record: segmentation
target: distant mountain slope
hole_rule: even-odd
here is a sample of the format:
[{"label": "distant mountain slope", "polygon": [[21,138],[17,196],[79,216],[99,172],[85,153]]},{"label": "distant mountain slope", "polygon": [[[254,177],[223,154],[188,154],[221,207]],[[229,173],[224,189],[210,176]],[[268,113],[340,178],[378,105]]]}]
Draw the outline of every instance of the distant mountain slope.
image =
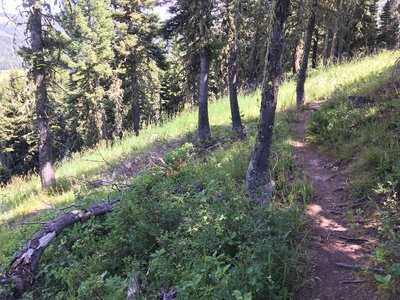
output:
[{"label": "distant mountain slope", "polygon": [[3,14],[0,14],[0,70],[6,70],[12,68],[12,67],[17,68],[21,67],[22,60],[18,55],[15,50],[16,45],[20,44],[23,39],[23,26],[17,26],[10,21],[9,21],[8,17]]}]

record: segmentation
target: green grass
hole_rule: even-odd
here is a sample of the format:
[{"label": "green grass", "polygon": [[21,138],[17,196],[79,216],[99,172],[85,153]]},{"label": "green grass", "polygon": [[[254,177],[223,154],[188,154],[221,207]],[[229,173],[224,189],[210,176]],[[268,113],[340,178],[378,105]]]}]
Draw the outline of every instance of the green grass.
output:
[{"label": "green grass", "polygon": [[[280,154],[273,171],[277,186],[272,206],[268,208],[257,207],[247,201],[245,187],[245,177],[248,161],[255,138],[253,130],[247,140],[231,139],[206,156],[190,143],[168,152],[165,157],[165,164],[149,169],[134,180],[132,188],[123,193],[121,203],[113,214],[74,227],[53,243],[43,259],[41,272],[38,279],[40,288],[30,293],[30,297],[44,299],[68,297],[72,299],[94,298],[113,299],[124,299],[131,278],[134,274],[140,277],[146,288],[138,298],[156,299],[160,288],[176,287],[180,299],[247,299],[251,296],[256,299],[268,295],[269,299],[287,299],[293,296],[301,269],[299,264],[301,231],[305,222],[302,205],[310,200],[312,192],[311,186],[303,179],[299,168],[293,160],[293,148],[288,141],[293,138],[288,117],[280,116],[275,131],[274,151]],[[89,203],[102,194],[92,192],[83,199]],[[254,118],[248,125],[256,126]],[[24,232],[16,237],[22,238]],[[60,252],[64,259],[59,259]]]},{"label": "green grass", "polygon": [[[154,297],[160,287],[178,286],[180,293],[190,298],[217,294],[234,299],[245,299],[249,295],[267,295],[271,298],[285,299],[292,296],[296,288],[296,278],[300,271],[298,267],[299,243],[295,236],[302,227],[302,211],[298,204],[310,199],[311,189],[301,176],[293,156],[293,149],[287,141],[291,139],[289,124],[292,119],[292,112],[278,117],[274,145],[278,154],[274,177],[277,182],[277,189],[271,209],[253,211],[248,207],[244,187],[244,177],[253,145],[257,118],[259,114],[260,93],[253,93],[239,98],[242,115],[249,132],[249,138],[244,142],[231,139],[211,155],[199,156],[190,145],[171,151],[166,158],[167,165],[151,169],[134,181],[134,188],[120,194],[108,187],[94,189],[80,183],[82,179],[91,180],[125,159],[139,157],[148,151],[165,145],[175,139],[181,139],[196,131],[197,115],[196,110],[183,112],[176,118],[160,127],[150,127],[142,131],[140,137],[130,136],[108,148],[103,145],[65,159],[57,164],[58,187],[47,193],[40,192],[39,179],[35,174],[27,178],[14,178],[10,184],[0,189],[0,227],[0,264],[6,265],[28,237],[36,230],[37,226],[11,226],[10,220],[53,205],[59,206],[74,202],[86,204],[108,198],[123,197],[123,203],[115,215],[72,228],[46,252],[45,264],[39,278],[41,283],[40,298],[47,298],[59,291],[61,299],[65,294],[77,298],[92,298],[99,294],[107,298],[108,293],[117,293],[126,289],[133,272],[137,272],[148,281],[148,297]],[[323,101],[335,96],[370,91],[382,84],[381,78],[396,59],[400,52],[384,52],[376,56],[358,60],[334,67],[312,71],[306,85],[306,99]],[[210,119],[214,138],[231,137],[229,103],[226,98],[209,104]],[[278,110],[283,111],[293,107],[295,100],[295,81],[286,81],[280,88]],[[49,220],[58,213],[53,210],[45,210],[30,220]],[[175,251],[182,254],[181,260],[168,256]],[[225,240],[223,232],[233,232]],[[66,259],[59,259],[58,253],[63,253]],[[231,291],[231,295],[217,293]],[[214,236],[220,229],[221,235]]]},{"label": "green grass", "polygon": [[[196,130],[197,118],[196,111],[185,111],[176,118],[160,127],[153,127],[143,130],[139,138],[131,135],[109,148],[101,144],[97,149],[89,150],[65,159],[56,165],[56,176],[60,185],[56,193],[45,194],[40,191],[38,176],[34,175],[27,178],[16,178],[7,186],[0,189],[0,222],[47,207],[43,201],[57,205],[63,204],[74,201],[74,191],[81,192],[81,186],[75,184],[78,179],[94,179],[105,170],[110,168],[108,164],[115,164],[129,157],[136,157],[150,149],[166,142],[183,136]],[[368,80],[368,76],[382,72],[394,62],[398,55],[394,52],[385,52],[374,57],[358,60],[339,66],[313,71],[306,83],[306,99],[321,100],[328,99],[338,87],[347,85],[352,87],[362,81]],[[212,102],[209,109],[211,125],[215,127],[214,136],[219,136],[224,128],[229,127],[230,120],[229,109],[229,102],[225,99]],[[259,116],[260,93],[254,93],[249,95],[241,95],[239,100],[242,115],[245,121]],[[281,111],[291,107],[295,104],[295,81],[290,81],[282,84],[279,95],[278,110]]]},{"label": "green grass", "polygon": [[[341,160],[348,169],[352,177],[348,188],[354,197],[367,200],[370,204],[364,208],[363,220],[370,220],[371,216],[375,216],[376,228],[381,237],[381,241],[376,250],[375,263],[384,264],[388,277],[376,277],[381,288],[386,290],[390,299],[398,298],[400,291],[399,287],[400,279],[400,201],[399,197],[400,187],[400,74],[396,74],[389,69],[383,69],[350,83],[339,86],[332,95],[331,99],[322,106],[319,111],[314,114],[308,125],[309,140]],[[368,106],[356,107],[348,103],[347,95],[365,95],[372,101]]]}]

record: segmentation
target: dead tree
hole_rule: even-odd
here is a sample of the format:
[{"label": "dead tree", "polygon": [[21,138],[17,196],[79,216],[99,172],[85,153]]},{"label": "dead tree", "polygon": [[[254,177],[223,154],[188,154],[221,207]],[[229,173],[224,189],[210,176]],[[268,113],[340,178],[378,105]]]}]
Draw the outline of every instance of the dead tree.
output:
[{"label": "dead tree", "polygon": [[38,232],[34,234],[31,238],[22,248],[17,254],[15,258],[10,265],[4,277],[0,277],[0,286],[10,286],[10,292],[0,294],[0,299],[18,299],[22,297],[23,293],[29,289],[34,281],[38,271],[39,263],[43,253],[50,243],[53,240],[65,229],[79,222],[83,223],[92,217],[103,215],[112,211],[118,201],[114,200],[99,204],[92,204],[85,210],[74,211],[65,213],[44,225]]}]

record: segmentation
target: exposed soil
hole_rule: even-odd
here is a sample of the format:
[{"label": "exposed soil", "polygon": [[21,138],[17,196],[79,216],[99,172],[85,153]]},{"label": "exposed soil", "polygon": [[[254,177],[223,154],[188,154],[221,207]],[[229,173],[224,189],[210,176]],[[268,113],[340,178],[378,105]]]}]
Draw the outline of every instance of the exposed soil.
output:
[{"label": "exposed soil", "polygon": [[307,214],[310,231],[310,238],[307,243],[307,257],[311,260],[312,268],[309,279],[297,299],[327,299],[331,300],[344,299],[354,300],[363,299],[379,299],[373,274],[365,271],[360,272],[350,269],[338,266],[337,263],[355,266],[355,265],[370,266],[371,262],[371,255],[377,242],[376,231],[376,226],[363,222],[353,209],[362,208],[364,203],[351,198],[346,189],[350,178],[346,171],[346,166],[335,160],[327,154],[322,153],[307,143],[306,138],[306,124],[312,113],[319,108],[318,104],[312,104],[304,111],[299,113],[298,120],[293,127],[298,137],[294,142],[296,156],[303,161],[304,173],[314,185],[314,201],[307,206]]}]

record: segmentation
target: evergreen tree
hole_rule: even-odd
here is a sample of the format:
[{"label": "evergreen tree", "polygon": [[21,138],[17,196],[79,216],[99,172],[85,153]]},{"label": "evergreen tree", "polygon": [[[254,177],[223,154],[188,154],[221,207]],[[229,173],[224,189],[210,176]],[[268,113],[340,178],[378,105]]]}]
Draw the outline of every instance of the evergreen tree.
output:
[{"label": "evergreen tree", "polygon": [[389,48],[394,48],[399,46],[400,33],[400,1],[394,0],[388,0],[383,7],[382,12],[380,16],[380,29],[379,40],[382,46]]},{"label": "evergreen tree", "polygon": [[307,72],[309,57],[311,49],[312,37],[315,30],[316,17],[316,13],[318,3],[317,0],[310,0],[310,8],[309,6],[310,14],[309,19],[307,27],[304,54],[302,60],[301,67],[299,71],[298,76],[296,90],[296,103],[298,108],[304,104],[304,88]]},{"label": "evergreen tree", "polygon": [[240,9],[240,2],[236,0],[225,0],[225,31],[227,36],[227,40],[229,55],[228,62],[229,94],[231,114],[232,123],[232,127],[233,131],[240,135],[243,135],[243,129],[238,102],[237,91],[238,87],[239,55],[239,39],[238,32],[239,22],[238,17]]},{"label": "evergreen tree", "polygon": [[0,147],[2,150],[0,160],[4,168],[6,168],[13,174],[24,174],[30,170],[38,168],[38,142],[37,135],[38,131],[36,126],[34,85],[28,84],[25,76],[18,71],[12,70],[10,73],[10,79],[1,97],[0,106],[0,139],[1,143]]},{"label": "evergreen tree", "polygon": [[54,157],[52,151],[53,143],[53,139],[50,127],[50,122],[49,117],[51,114],[48,91],[49,81],[51,77],[51,70],[48,64],[47,59],[52,50],[48,47],[51,43],[49,33],[51,32],[52,22],[50,7],[48,4],[39,0],[24,0],[23,5],[28,13],[27,27],[29,46],[22,49],[21,52],[23,55],[25,66],[29,68],[29,74],[35,86],[36,110],[37,126],[39,137],[38,147],[39,163],[39,172],[43,189],[47,188],[55,183]]},{"label": "evergreen tree", "polygon": [[162,76],[161,83],[161,91],[162,111],[166,114],[168,118],[172,118],[185,107],[185,96],[184,91],[185,83],[184,70],[184,66],[181,62],[181,58],[182,56],[179,43],[177,37],[174,37],[170,45],[171,50],[167,57],[167,62],[168,66],[167,69]]},{"label": "evergreen tree", "polygon": [[113,0],[112,4],[114,8],[113,17],[116,24],[116,39],[115,43],[116,57],[115,65],[121,69],[121,78],[125,79],[123,86],[125,93],[125,104],[130,107],[130,112],[126,119],[128,120],[128,126],[132,126],[137,136],[143,123],[159,122],[161,107],[160,93],[161,85],[160,80],[162,72],[162,68],[165,68],[165,58],[160,46],[156,41],[159,33],[158,26],[159,19],[152,11],[156,4],[156,1],[150,0],[143,1],[127,0]]},{"label": "evergreen tree", "polygon": [[65,9],[60,16],[60,22],[65,32],[65,38],[67,42],[64,59],[70,75],[69,94],[69,115],[70,127],[73,132],[71,138],[75,141],[72,150],[78,150],[82,145],[87,146],[96,145],[103,137],[107,140],[109,136],[106,111],[111,109],[111,103],[107,102],[106,91],[114,72],[111,66],[114,56],[112,45],[114,37],[114,25],[111,16],[109,0],[79,0],[75,3],[69,2],[64,4]]},{"label": "evergreen tree", "polygon": [[271,37],[270,43],[268,49],[268,62],[266,65],[265,75],[263,83],[261,108],[259,124],[254,150],[248,167],[246,181],[248,193],[253,200],[263,205],[268,205],[272,196],[273,182],[270,172],[269,165],[269,159],[272,143],[273,132],[275,120],[275,114],[277,102],[280,79],[282,72],[282,58],[285,42],[286,27],[290,9],[290,0],[278,0],[273,2],[274,17],[272,22]]},{"label": "evergreen tree", "polygon": [[348,53],[352,56],[360,52],[369,53],[373,51],[377,46],[377,37],[378,33],[377,20],[377,12],[378,0],[364,0],[358,2],[355,6],[353,15],[349,23],[349,29],[348,34],[346,38],[346,45]]}]

